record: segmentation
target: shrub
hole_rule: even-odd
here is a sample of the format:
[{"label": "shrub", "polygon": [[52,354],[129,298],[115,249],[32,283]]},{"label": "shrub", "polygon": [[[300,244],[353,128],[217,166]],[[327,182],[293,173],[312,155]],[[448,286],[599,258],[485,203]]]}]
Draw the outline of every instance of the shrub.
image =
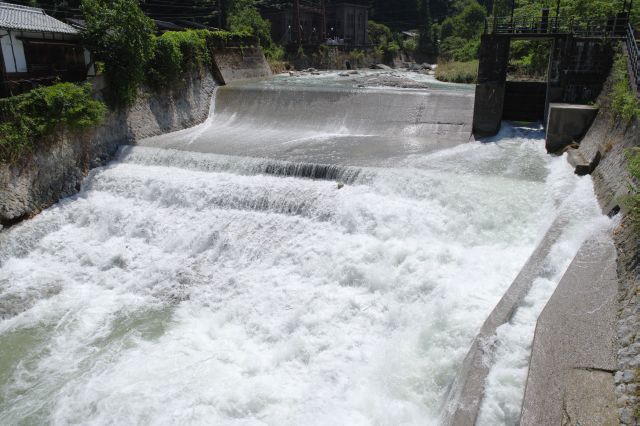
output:
[{"label": "shrub", "polygon": [[415,52],[417,48],[417,44],[416,40],[412,38],[409,38],[403,42],[403,50],[408,53],[411,54]]},{"label": "shrub", "polygon": [[264,52],[267,59],[271,61],[283,61],[285,58],[285,51],[283,47],[278,45],[273,44],[270,48],[264,49]]},{"label": "shrub", "polygon": [[182,53],[177,43],[175,43],[171,38],[159,37],[155,39],[156,45],[154,55],[149,64],[147,79],[148,83],[152,86],[159,87],[165,87],[177,80],[180,76],[182,69],[183,58]]},{"label": "shrub", "polygon": [[153,37],[155,26],[152,20],[146,17],[141,10],[136,0],[82,0],[81,9],[86,21],[86,27],[82,35],[85,44],[105,65],[105,76],[109,90],[108,99],[113,106],[123,106],[130,105],[135,100],[139,85],[143,82],[148,61],[152,58],[154,46]]},{"label": "shrub", "polygon": [[92,98],[91,93],[91,86],[87,84],[81,86],[71,83],[61,83],[51,86],[37,88],[25,94],[0,100],[0,162],[12,162],[31,151],[40,138],[64,127],[74,130],[84,129],[98,124],[103,120],[106,109],[104,104]]},{"label": "shrub", "polygon": [[360,50],[356,49],[349,52],[349,61],[352,65],[356,67],[356,68],[364,66],[364,62],[366,55],[365,51]]},{"label": "shrub", "polygon": [[397,54],[400,50],[400,47],[398,43],[394,41],[392,41],[386,46],[386,50],[388,54],[392,56]]},{"label": "shrub", "polygon": [[472,61],[478,58],[478,53],[480,45],[480,41],[476,39],[472,40],[466,40],[456,36],[448,38],[441,43],[440,48],[440,56],[446,61],[467,62]]},{"label": "shrub", "polygon": [[156,86],[165,87],[179,80],[180,76],[191,71],[200,71],[211,65],[211,58],[207,44],[208,30],[189,30],[180,32],[168,32],[159,37],[154,38],[155,43],[154,56],[150,59],[147,77],[150,84]]},{"label": "shrub", "polygon": [[478,60],[466,62],[443,62],[439,63],[436,72],[436,78],[441,81],[457,83],[474,83],[477,81],[478,65]]}]

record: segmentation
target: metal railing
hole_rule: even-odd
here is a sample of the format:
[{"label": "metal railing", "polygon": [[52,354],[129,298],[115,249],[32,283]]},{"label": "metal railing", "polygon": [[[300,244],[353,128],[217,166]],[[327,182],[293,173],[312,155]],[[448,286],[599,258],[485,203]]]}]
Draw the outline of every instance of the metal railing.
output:
[{"label": "metal railing", "polygon": [[626,41],[629,58],[631,65],[631,71],[635,82],[636,90],[640,96],[640,50],[637,41],[635,37],[635,32],[632,25],[628,23],[626,37]]},{"label": "metal railing", "polygon": [[602,20],[582,20],[571,18],[544,16],[536,15],[538,16],[521,17],[517,18],[507,17],[498,17],[491,20],[487,20],[486,27],[486,31],[491,34],[497,34],[519,36],[535,36],[558,35],[566,35],[571,34],[575,36],[586,38],[625,38],[628,24],[628,18],[621,17]]}]

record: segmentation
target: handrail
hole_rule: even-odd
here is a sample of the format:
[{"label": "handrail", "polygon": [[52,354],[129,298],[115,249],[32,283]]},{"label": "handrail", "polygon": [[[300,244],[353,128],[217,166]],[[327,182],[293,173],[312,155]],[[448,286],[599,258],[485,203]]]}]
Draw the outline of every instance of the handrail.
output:
[{"label": "handrail", "polygon": [[486,32],[491,34],[514,35],[566,35],[570,34],[581,37],[588,38],[625,38],[626,34],[627,18],[616,18],[593,20],[579,20],[557,16],[554,17],[537,15],[533,16],[515,18],[509,17],[498,17],[491,20],[487,19],[485,24]]},{"label": "handrail", "polygon": [[628,53],[631,64],[631,68],[635,82],[636,89],[640,96],[640,50],[637,42],[635,36],[635,32],[630,22],[627,28],[627,34],[626,41]]}]

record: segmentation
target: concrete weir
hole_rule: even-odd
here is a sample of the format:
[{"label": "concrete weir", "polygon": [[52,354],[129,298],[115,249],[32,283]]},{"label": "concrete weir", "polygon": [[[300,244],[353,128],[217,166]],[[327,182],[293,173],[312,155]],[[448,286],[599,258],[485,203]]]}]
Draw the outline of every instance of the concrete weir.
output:
[{"label": "concrete weir", "polygon": [[615,331],[617,283],[616,264],[616,251],[610,236],[604,234],[583,244],[581,249],[539,318],[535,334],[520,424],[524,426],[532,425],[618,425],[618,420],[614,390],[614,373],[616,369]]},{"label": "concrete weir", "polygon": [[559,238],[566,223],[563,217],[554,222],[547,232],[545,236],[505,294],[485,322],[474,341],[450,390],[444,410],[443,424],[454,426],[473,426],[476,422],[480,409],[485,388],[486,379],[491,369],[497,328],[510,321],[515,311],[532,287],[534,280],[544,272],[547,258],[552,248]]}]

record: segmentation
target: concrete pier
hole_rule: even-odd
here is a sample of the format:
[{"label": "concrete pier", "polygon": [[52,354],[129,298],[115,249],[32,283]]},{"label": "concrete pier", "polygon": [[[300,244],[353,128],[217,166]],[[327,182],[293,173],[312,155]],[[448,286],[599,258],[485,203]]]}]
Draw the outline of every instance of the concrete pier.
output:
[{"label": "concrete pier", "polygon": [[483,34],[479,54],[480,58],[476,91],[473,122],[473,132],[476,137],[492,136],[498,133],[503,115],[503,111],[509,51],[510,39],[495,35]]},{"label": "concrete pier", "polygon": [[579,143],[586,134],[597,116],[598,108],[592,106],[560,103],[550,103],[546,127],[546,148],[548,152],[553,153],[559,152],[573,143]]}]

